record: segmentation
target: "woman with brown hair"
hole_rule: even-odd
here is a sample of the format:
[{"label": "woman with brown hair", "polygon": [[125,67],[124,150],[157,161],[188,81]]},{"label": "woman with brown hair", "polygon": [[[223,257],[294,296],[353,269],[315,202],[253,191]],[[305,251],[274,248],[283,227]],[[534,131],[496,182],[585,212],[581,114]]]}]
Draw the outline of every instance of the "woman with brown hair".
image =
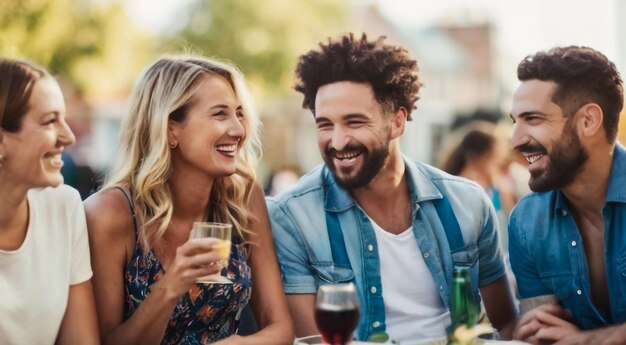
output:
[{"label": "woman with brown hair", "polygon": [[63,184],[63,177],[60,172],[63,163],[61,156],[64,148],[74,143],[75,139],[65,120],[65,104],[59,85],[45,70],[28,62],[0,58],[0,295],[0,344],[99,344],[92,285],[90,279],[92,275],[84,211],[77,191]]}]

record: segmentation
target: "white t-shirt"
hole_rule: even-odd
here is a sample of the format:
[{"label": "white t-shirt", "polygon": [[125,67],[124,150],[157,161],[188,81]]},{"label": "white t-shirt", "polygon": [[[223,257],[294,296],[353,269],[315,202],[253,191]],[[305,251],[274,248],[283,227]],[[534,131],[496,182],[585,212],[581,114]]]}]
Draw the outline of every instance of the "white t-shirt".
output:
[{"label": "white t-shirt", "polygon": [[56,188],[35,189],[28,191],[29,215],[29,223],[25,239],[20,248],[14,251],[0,251],[0,344],[54,344],[68,303],[69,286],[88,281],[92,277],[85,214],[78,192],[70,187],[63,185]]},{"label": "white t-shirt", "polygon": [[446,328],[451,322],[449,311],[443,305],[433,278],[425,263],[415,238],[412,227],[397,235],[387,232],[370,219],[374,229],[377,241],[384,303],[385,307],[386,331],[392,339],[398,340],[402,344],[417,344],[446,337]]}]

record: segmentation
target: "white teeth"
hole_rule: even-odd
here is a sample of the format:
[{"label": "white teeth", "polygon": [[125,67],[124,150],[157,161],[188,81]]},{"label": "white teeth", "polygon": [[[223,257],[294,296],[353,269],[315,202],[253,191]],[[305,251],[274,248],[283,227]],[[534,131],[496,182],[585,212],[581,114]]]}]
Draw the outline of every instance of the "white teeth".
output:
[{"label": "white teeth", "polygon": [[350,152],[346,153],[341,153],[336,154],[336,157],[341,160],[350,159],[355,157],[359,155],[361,153],[355,152]]},{"label": "white teeth", "polygon": [[231,145],[224,145],[218,146],[215,148],[219,151],[228,152],[232,152],[236,151],[237,147],[237,145],[235,144]]},{"label": "white teeth", "polygon": [[537,155],[527,156],[526,158],[529,164],[531,164],[537,161],[538,160],[542,157],[543,157],[543,154],[539,154],[541,155]]},{"label": "white teeth", "polygon": [[55,167],[59,167],[63,165],[63,161],[62,160],[61,155],[53,155],[55,156],[51,156],[49,159],[50,164]]}]

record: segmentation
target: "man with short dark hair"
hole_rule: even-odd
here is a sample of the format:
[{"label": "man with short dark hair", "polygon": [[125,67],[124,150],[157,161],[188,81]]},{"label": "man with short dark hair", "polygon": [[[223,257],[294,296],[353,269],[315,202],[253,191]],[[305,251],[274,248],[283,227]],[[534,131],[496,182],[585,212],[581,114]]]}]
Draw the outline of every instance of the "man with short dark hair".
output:
[{"label": "man with short dark hair", "polygon": [[416,63],[404,48],[386,44],[383,37],[374,40],[349,34],[328,42],[301,56],[296,71],[298,79],[296,90],[304,94],[304,106],[312,111],[317,125],[318,145],[325,163],[305,175],[293,188],[268,200],[273,232],[289,306],[299,337],[318,333],[314,320],[315,294],[319,285],[350,282],[355,283],[360,303],[360,320],[356,334],[358,339],[367,340],[371,334],[386,331],[391,338],[406,344],[427,340],[445,338],[450,319],[449,311],[453,268],[457,266],[470,267],[473,295],[477,298],[480,291],[490,319],[505,338],[509,337],[516,316],[499,247],[494,208],[481,187],[467,180],[449,175],[428,165],[408,159],[401,154],[399,141],[417,101],[420,87]]},{"label": "man with short dark hair", "polygon": [[511,264],[518,283],[523,315],[515,331],[515,337],[534,343],[557,340],[559,344],[626,344],[626,264],[626,150],[616,140],[619,117],[624,102],[622,80],[614,64],[599,52],[589,48],[571,46],[538,53],[523,60],[518,67],[518,78],[522,83],[515,92],[511,114],[514,124],[512,145],[528,159],[530,176],[529,186],[534,192],[521,200],[511,214],[509,226],[509,243]]}]

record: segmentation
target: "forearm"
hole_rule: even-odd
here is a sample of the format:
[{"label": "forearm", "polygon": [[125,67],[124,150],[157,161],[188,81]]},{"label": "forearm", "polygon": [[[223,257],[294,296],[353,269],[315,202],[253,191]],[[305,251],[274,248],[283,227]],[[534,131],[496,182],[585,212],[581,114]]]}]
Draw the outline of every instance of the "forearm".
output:
[{"label": "forearm", "polygon": [[498,329],[498,333],[501,339],[508,340],[512,339],[513,337],[513,332],[515,328],[516,324],[516,320],[511,320],[511,321],[503,325]]},{"label": "forearm", "polygon": [[103,336],[102,343],[114,345],[135,344],[160,344],[171,315],[179,297],[172,293],[158,282],[151,287],[151,292],[129,319],[119,325],[107,334]]},{"label": "forearm", "polygon": [[587,334],[587,338],[591,341],[597,341],[598,344],[626,344],[626,323],[616,325],[604,328],[587,331],[582,332]]}]

